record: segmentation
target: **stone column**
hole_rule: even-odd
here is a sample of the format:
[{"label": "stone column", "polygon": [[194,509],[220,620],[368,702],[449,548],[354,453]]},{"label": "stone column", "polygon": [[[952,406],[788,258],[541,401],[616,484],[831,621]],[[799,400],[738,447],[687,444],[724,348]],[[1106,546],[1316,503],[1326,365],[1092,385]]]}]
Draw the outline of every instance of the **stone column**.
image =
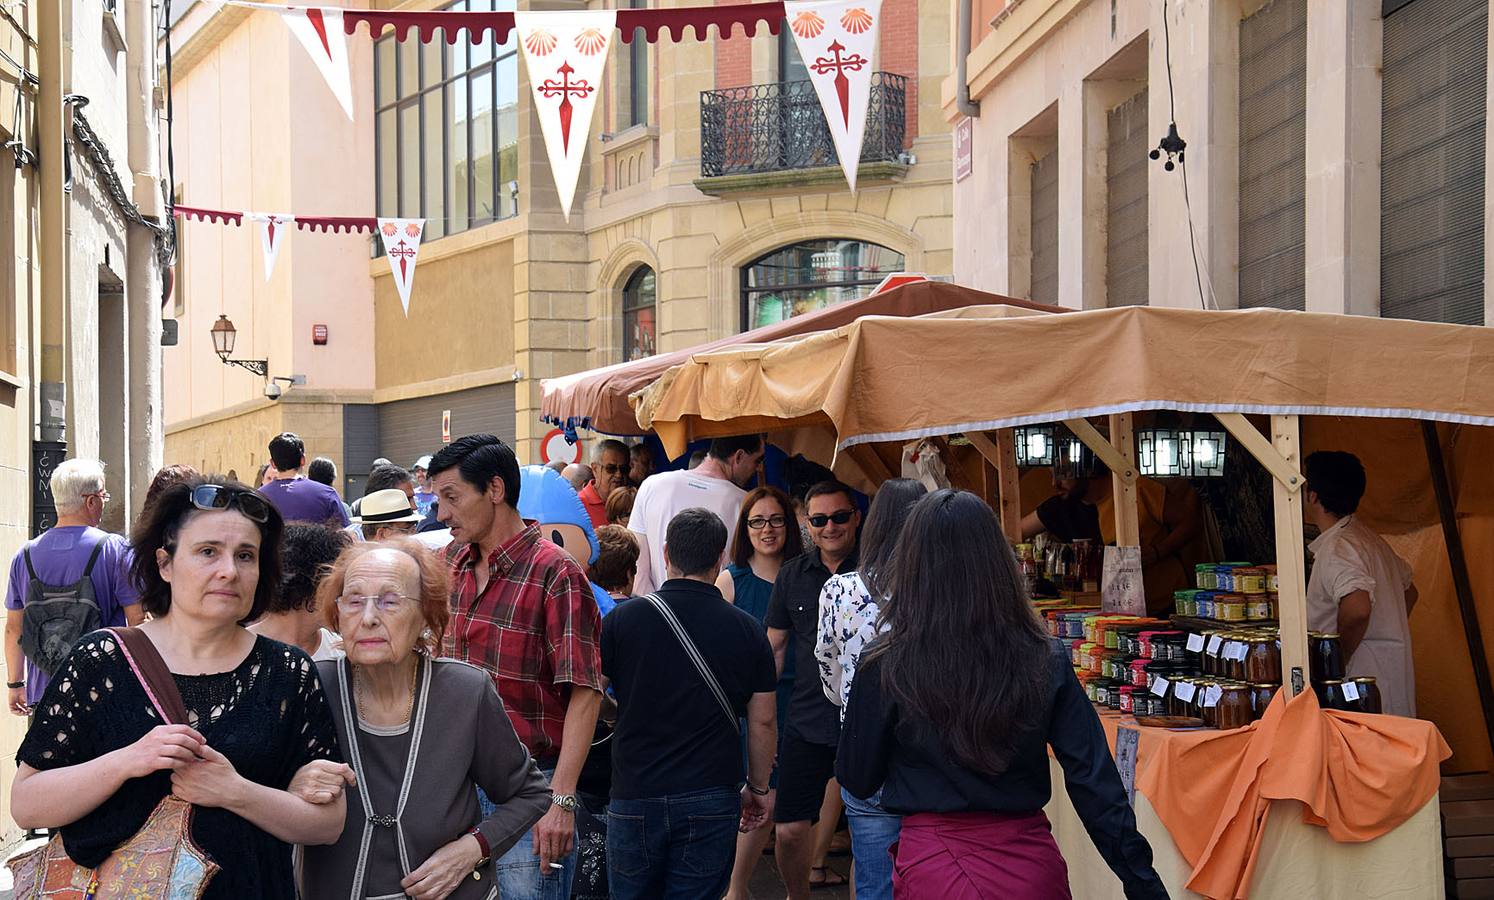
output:
[{"label": "stone column", "polygon": [[1306,310],[1378,316],[1380,309],[1380,186],[1382,21],[1377,3],[1359,0],[1345,3],[1307,3],[1307,43],[1305,257]]}]

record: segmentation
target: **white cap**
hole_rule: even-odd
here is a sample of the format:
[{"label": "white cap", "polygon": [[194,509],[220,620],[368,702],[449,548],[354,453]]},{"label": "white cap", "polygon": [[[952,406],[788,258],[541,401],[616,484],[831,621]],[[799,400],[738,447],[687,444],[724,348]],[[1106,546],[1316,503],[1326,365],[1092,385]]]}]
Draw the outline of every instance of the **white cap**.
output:
[{"label": "white cap", "polygon": [[432,455],[423,455],[413,463],[412,469],[423,469],[428,470],[432,459]]}]

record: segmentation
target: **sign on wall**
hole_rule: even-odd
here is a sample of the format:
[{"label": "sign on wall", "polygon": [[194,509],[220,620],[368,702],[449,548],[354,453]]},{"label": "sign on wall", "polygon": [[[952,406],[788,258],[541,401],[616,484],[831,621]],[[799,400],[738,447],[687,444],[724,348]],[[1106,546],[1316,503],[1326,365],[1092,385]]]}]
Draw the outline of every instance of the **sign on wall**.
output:
[{"label": "sign on wall", "polygon": [[973,173],[973,119],[967,116],[958,123],[954,132],[954,177],[956,182],[961,181]]}]

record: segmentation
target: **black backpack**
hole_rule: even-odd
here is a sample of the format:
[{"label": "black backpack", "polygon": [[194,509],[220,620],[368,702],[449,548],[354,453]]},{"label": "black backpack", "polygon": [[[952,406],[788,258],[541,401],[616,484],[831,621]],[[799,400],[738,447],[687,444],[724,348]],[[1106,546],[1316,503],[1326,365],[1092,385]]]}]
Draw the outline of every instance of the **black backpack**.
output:
[{"label": "black backpack", "polygon": [[101,618],[91,577],[91,572],[106,539],[102,539],[95,545],[79,581],[67,586],[51,586],[40,581],[35,573],[27,548],[23,553],[29,577],[28,590],[23,609],[23,623],[20,643],[25,657],[49,678],[60,668],[77,640],[84,635],[101,627]]}]

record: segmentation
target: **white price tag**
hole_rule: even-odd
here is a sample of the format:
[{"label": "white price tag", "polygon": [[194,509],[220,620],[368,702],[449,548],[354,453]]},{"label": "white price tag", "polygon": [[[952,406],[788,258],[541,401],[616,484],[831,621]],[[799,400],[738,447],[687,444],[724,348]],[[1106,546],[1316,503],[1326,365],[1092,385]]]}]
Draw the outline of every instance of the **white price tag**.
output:
[{"label": "white price tag", "polygon": [[1343,692],[1346,699],[1350,701],[1358,701],[1360,698],[1360,693],[1356,684],[1350,680],[1343,683]]},{"label": "white price tag", "polygon": [[1241,642],[1232,642],[1226,650],[1226,658],[1235,661],[1243,661],[1247,653],[1247,645]]},{"label": "white price tag", "polygon": [[1222,695],[1222,689],[1216,685],[1211,685],[1205,689],[1203,706],[1207,708],[1214,708],[1217,704]]},{"label": "white price tag", "polygon": [[1197,686],[1191,683],[1185,682],[1179,682],[1176,686],[1174,692],[1179,699],[1185,702],[1192,702],[1197,692]]},{"label": "white price tag", "polygon": [[1203,636],[1199,634],[1189,634],[1187,639],[1186,648],[1188,652],[1197,653],[1203,651],[1205,644]]},{"label": "white price tag", "polygon": [[1169,688],[1170,682],[1165,678],[1159,676],[1154,679],[1150,689],[1151,693],[1159,697],[1165,697]]},{"label": "white price tag", "polygon": [[1218,635],[1214,635],[1209,638],[1206,650],[1207,655],[1217,658],[1220,654],[1220,649],[1223,642],[1222,638]]}]

